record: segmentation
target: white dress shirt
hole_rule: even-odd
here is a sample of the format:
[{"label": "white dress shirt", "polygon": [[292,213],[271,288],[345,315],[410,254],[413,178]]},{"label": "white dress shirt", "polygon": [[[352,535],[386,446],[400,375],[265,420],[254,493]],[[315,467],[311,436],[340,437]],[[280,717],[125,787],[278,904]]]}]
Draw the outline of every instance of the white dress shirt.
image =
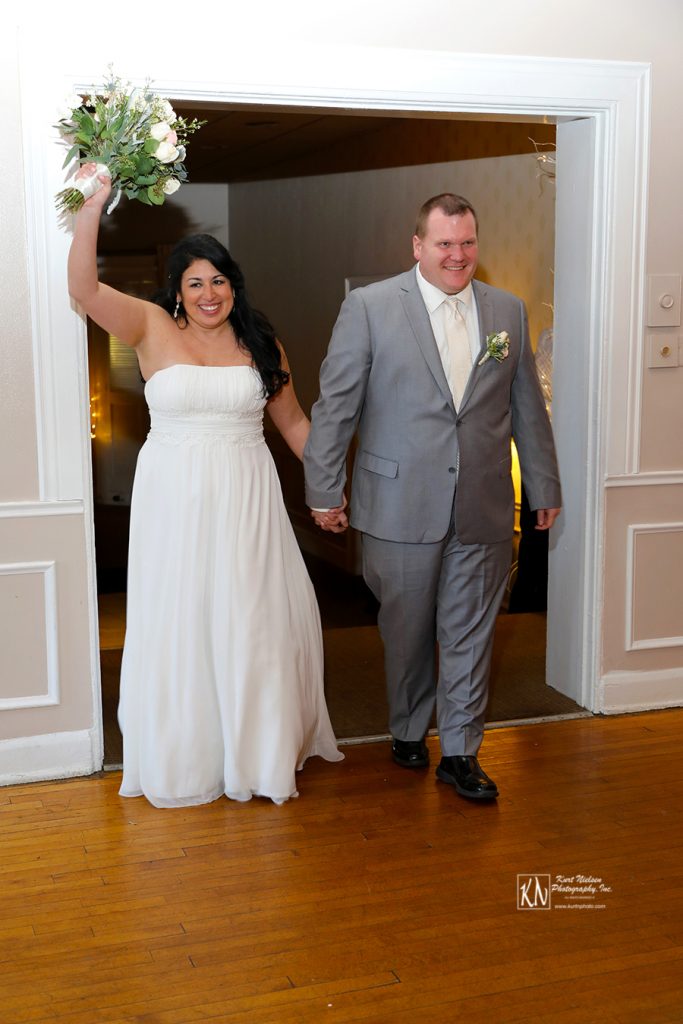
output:
[{"label": "white dress shirt", "polygon": [[[450,353],[446,336],[445,318],[447,314],[446,306],[449,296],[426,280],[421,273],[418,263],[416,269],[417,283],[427,310],[446,378],[448,381],[450,374]],[[475,296],[470,282],[461,292],[457,293],[457,298],[463,304],[460,308],[465,320],[473,365],[479,353],[481,344]]]}]

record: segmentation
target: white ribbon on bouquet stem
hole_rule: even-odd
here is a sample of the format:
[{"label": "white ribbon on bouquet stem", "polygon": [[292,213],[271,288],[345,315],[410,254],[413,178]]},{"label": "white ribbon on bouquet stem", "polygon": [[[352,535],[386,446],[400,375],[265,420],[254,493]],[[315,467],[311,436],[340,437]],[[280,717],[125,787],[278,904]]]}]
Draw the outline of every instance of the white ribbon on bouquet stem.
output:
[{"label": "white ribbon on bouquet stem", "polygon": [[[92,172],[75,179],[73,187],[77,190],[81,192],[86,200],[92,196],[103,187],[103,183],[99,180],[99,176],[108,176],[111,180],[111,173],[107,166],[100,163],[96,163]],[[108,216],[115,209],[121,197],[121,190],[117,189],[116,193],[112,201],[107,208]]]}]

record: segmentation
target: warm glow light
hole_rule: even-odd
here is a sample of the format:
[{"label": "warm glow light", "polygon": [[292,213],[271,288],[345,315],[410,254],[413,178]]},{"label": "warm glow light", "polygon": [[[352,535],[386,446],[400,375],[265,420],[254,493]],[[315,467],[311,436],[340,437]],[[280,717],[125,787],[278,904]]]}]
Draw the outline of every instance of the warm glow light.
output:
[{"label": "warm glow light", "polygon": [[517,450],[513,440],[511,443],[512,469],[512,477],[514,490],[515,510],[515,530],[519,529],[519,512],[521,504],[521,470]]},{"label": "warm glow light", "polygon": [[96,439],[97,425],[98,414],[96,410],[98,402],[98,394],[90,395],[90,436],[92,440]]}]

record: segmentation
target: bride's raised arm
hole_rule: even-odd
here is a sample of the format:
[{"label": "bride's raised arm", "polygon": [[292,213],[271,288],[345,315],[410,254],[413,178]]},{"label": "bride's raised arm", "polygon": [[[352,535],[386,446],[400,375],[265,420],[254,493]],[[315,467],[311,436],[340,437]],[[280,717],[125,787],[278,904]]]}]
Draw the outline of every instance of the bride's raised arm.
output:
[{"label": "bride's raised arm", "polygon": [[[125,294],[99,281],[97,263],[97,242],[102,211],[111,192],[110,179],[100,175],[101,188],[85,202],[76,215],[73,240],[68,258],[68,286],[71,297],[78,302],[86,314],[102,328],[133,348],[146,340],[155,324],[160,326],[160,320],[168,318],[168,314],[155,304]],[[84,165],[82,172],[86,172],[92,165]]]}]

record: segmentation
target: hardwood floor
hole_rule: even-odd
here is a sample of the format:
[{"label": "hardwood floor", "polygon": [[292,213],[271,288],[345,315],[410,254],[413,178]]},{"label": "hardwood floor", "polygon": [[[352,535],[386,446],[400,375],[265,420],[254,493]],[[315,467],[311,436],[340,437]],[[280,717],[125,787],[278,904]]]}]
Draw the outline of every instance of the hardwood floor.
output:
[{"label": "hardwood floor", "polygon": [[[300,798],[280,807],[258,799],[240,806],[223,799],[203,808],[159,812],[143,801],[118,798],[119,774],[0,789],[0,1009],[1,1024],[191,1024],[316,1024],[328,1022],[467,1024],[654,1024],[683,1021],[683,709],[614,718],[591,718],[495,730],[486,735],[481,761],[502,789],[498,804],[481,806],[464,800],[428,772],[413,773],[391,765],[387,744],[346,747],[344,764],[310,761],[300,776]],[[600,879],[609,890],[591,894],[553,892],[551,909],[543,909],[542,888],[518,889],[518,875]],[[536,909],[517,910],[524,896]]]}]

